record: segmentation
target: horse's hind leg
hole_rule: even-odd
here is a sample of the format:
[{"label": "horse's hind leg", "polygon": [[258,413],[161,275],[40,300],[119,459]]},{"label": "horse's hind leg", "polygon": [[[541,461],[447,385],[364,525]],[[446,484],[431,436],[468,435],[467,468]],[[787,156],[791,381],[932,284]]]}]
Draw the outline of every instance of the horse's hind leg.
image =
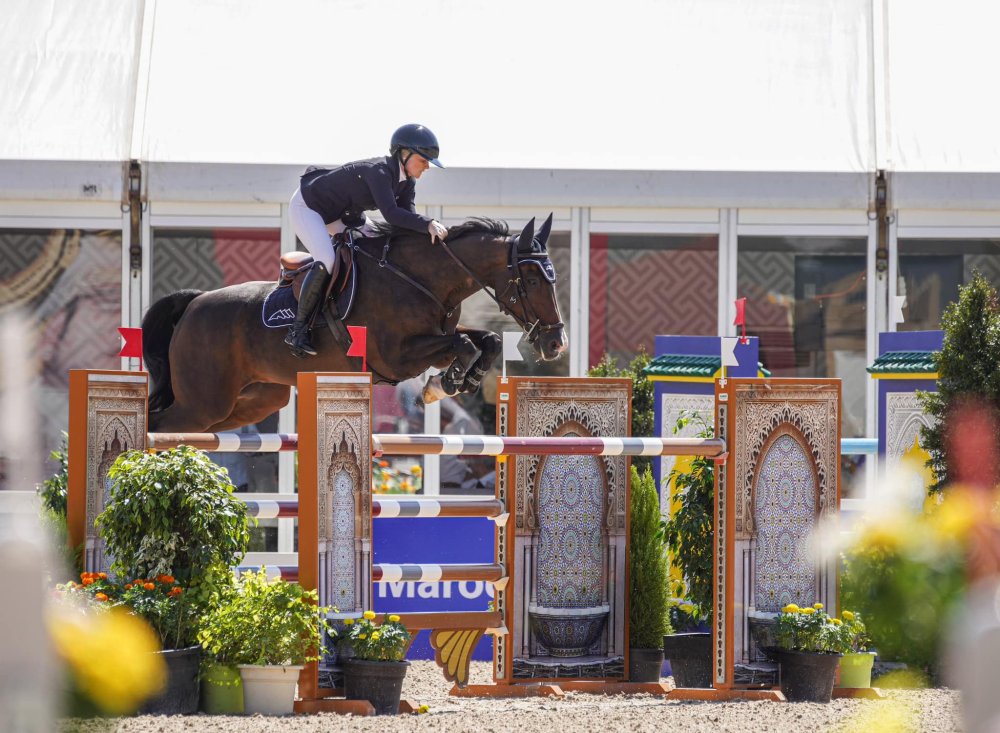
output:
[{"label": "horse's hind leg", "polygon": [[289,402],[291,388],[287,385],[271,383],[253,383],[242,390],[230,415],[221,421],[210,426],[208,432],[217,432],[236,428],[260,422],[285,406]]}]

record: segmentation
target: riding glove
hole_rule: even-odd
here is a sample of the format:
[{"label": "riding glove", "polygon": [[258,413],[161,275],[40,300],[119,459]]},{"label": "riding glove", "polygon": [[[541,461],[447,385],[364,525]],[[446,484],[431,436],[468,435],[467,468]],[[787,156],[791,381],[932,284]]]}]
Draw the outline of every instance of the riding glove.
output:
[{"label": "riding glove", "polygon": [[437,221],[432,219],[428,226],[428,232],[430,235],[433,244],[437,240],[444,240],[448,234],[448,229]]}]

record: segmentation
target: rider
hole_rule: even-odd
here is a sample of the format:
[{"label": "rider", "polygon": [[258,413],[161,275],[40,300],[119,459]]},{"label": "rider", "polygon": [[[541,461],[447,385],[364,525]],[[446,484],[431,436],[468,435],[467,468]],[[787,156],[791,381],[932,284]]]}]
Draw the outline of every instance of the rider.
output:
[{"label": "rider", "polygon": [[378,209],[388,224],[430,234],[432,242],[447,237],[448,229],[438,222],[415,212],[415,182],[431,164],[444,168],[438,160],[439,146],[436,136],[427,128],[417,124],[407,124],[397,129],[391,137],[389,156],[356,161],[331,169],[311,168],[301,177],[300,185],[290,200],[289,217],[293,230],[316,261],[305,276],[301,288],[296,318],[285,339],[295,357],[313,356],[317,353],[309,338],[312,322],[324,298],[330,278],[337,275],[335,249],[330,237],[351,228],[364,230],[369,223],[364,212]]}]

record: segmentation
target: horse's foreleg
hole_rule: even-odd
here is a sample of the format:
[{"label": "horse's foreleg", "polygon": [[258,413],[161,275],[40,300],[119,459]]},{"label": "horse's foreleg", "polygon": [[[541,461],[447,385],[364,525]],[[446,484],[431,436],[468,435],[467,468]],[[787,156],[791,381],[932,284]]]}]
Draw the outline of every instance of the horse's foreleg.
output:
[{"label": "horse's foreleg", "polygon": [[499,335],[490,331],[466,328],[460,325],[456,330],[469,337],[480,353],[479,356],[465,374],[461,387],[461,392],[473,394],[479,390],[483,378],[502,349],[502,342]]},{"label": "horse's foreleg", "polygon": [[450,364],[444,373],[433,377],[424,388],[423,397],[425,403],[433,402],[443,397],[457,394],[463,382],[466,373],[479,352],[469,337],[463,333],[455,333],[450,335],[421,337],[410,343],[408,351],[409,354],[425,361],[430,365]]}]

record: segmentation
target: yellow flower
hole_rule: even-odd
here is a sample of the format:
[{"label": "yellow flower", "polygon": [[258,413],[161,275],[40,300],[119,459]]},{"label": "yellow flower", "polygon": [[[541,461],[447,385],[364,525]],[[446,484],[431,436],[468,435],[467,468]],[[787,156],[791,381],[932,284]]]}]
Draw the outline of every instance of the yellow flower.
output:
[{"label": "yellow flower", "polygon": [[791,614],[799,612],[799,607],[795,604],[791,603],[782,608],[782,612]]},{"label": "yellow flower", "polygon": [[376,631],[372,633],[371,638],[372,641],[377,641],[380,637],[380,633]]},{"label": "yellow flower", "polygon": [[349,626],[353,625],[355,621],[354,620],[353,618],[346,618],[348,619],[344,619],[344,624],[345,626]]},{"label": "yellow flower", "polygon": [[364,619],[369,620],[374,620],[376,616],[375,612],[371,610],[366,610],[363,614]]},{"label": "yellow flower", "polygon": [[367,634],[363,633],[360,633],[358,636],[359,639],[363,640],[367,639]]},{"label": "yellow flower", "polygon": [[410,473],[414,476],[419,478],[422,474],[422,468],[419,464],[415,464],[410,469]]},{"label": "yellow flower", "polygon": [[800,612],[804,614],[809,615],[816,613],[816,609],[811,607],[808,607],[800,609]]},{"label": "yellow flower", "polygon": [[388,617],[389,621],[393,623],[398,623],[400,620],[400,616],[395,614],[393,614]]},{"label": "yellow flower", "polygon": [[822,603],[818,603],[813,604],[813,608],[817,610],[822,610],[824,607]]},{"label": "yellow flower", "polygon": [[162,689],[166,679],[166,668],[162,657],[154,652],[159,651],[158,639],[146,622],[120,609],[113,609],[108,613],[52,615],[47,618],[48,631],[57,651],[66,662],[81,690],[101,708],[114,715],[131,714],[148,697]]},{"label": "yellow flower", "polygon": [[428,712],[429,710],[429,706],[425,704],[422,704],[418,707],[417,712],[419,714],[423,714]]},{"label": "yellow flower", "polygon": [[841,620],[836,618],[831,618],[833,619],[830,619],[833,624],[838,626],[843,624]]}]

